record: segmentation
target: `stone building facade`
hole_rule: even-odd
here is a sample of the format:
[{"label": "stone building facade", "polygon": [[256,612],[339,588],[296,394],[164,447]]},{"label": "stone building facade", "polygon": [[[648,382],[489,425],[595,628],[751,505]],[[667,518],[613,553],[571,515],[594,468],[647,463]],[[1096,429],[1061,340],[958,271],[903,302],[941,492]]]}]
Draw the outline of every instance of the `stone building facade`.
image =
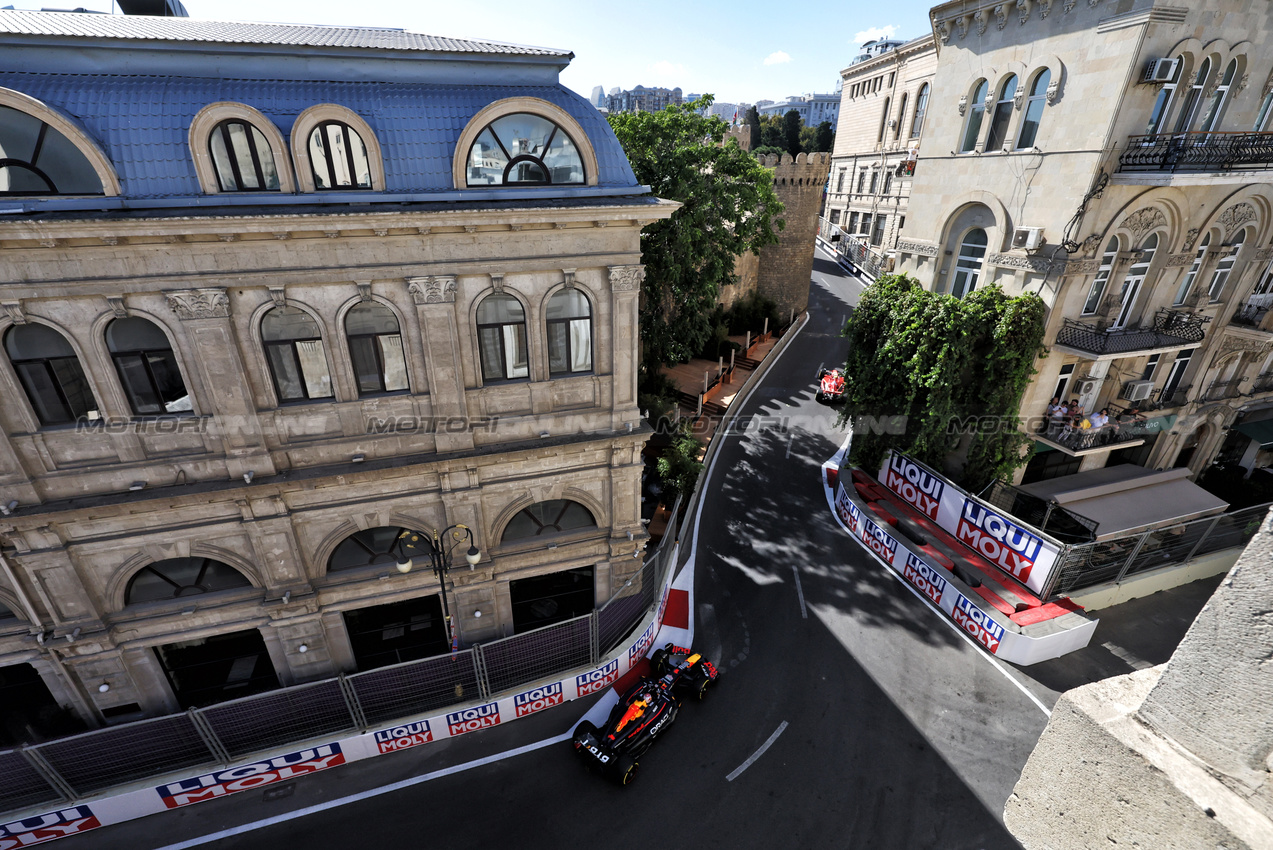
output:
[{"label": "stone building facade", "polygon": [[1040,437],[1042,452],[1021,475],[1031,480],[1125,461],[1156,468],[1186,466],[1196,474],[1224,453],[1245,452],[1244,429],[1273,415],[1273,327],[1267,314],[1273,283],[1273,127],[1273,59],[1262,47],[1271,36],[1270,4],[1248,0],[1216,0],[1196,9],[1144,0],[1076,2],[1019,1],[940,4],[930,11],[939,55],[905,235],[897,244],[900,268],[936,291],[960,295],[994,282],[1010,293],[1038,292],[1049,306],[1045,356],[1023,402],[1022,415],[1039,417],[1055,394],[1079,399],[1085,411],[1135,406],[1152,415],[1145,440],[1116,448],[1098,445],[1079,450]]},{"label": "stone building facade", "polygon": [[[557,82],[569,53],[364,29],[228,25],[185,19],[0,11],[0,120],[23,129],[0,176],[0,338],[8,355],[0,359],[0,676],[9,692],[0,744],[56,732],[46,718],[63,710],[85,725],[116,722],[446,651],[450,639],[440,603],[448,601],[460,645],[486,641],[592,610],[642,564],[641,448],[646,438],[636,403],[637,304],[641,285],[640,228],[676,209],[638,187],[617,140],[595,108]],[[440,541],[457,552],[444,599],[429,565],[433,534],[457,523],[470,529],[481,560],[468,567],[464,529]],[[236,58],[236,80],[221,79],[226,55]],[[357,83],[330,83],[335,65]]]},{"label": "stone building facade", "polygon": [[678,105],[683,102],[682,91],[679,87],[671,89],[660,87],[647,87],[640,85],[630,90],[612,89],[603,104],[609,112],[652,112],[659,111],[670,105]]},{"label": "stone building facade", "polygon": [[842,72],[842,102],[820,235],[863,272],[873,277],[894,267],[897,243],[905,226],[914,171],[930,102],[938,58],[934,38],[930,35],[907,42],[884,42],[885,49],[864,53]]}]

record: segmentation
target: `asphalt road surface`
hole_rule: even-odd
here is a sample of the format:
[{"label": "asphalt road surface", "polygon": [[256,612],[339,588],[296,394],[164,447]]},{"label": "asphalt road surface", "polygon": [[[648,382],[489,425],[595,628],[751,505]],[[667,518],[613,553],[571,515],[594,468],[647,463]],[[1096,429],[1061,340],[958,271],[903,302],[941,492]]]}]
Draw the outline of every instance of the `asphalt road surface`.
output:
[{"label": "asphalt road surface", "polygon": [[[628,788],[615,787],[583,768],[564,740],[385,793],[374,790],[474,758],[560,735],[587,706],[574,704],[505,727],[317,774],[269,796],[248,792],[65,841],[68,849],[100,847],[335,848],[529,848],[613,844],[634,846],[916,848],[985,850],[1018,846],[1000,823],[1002,807],[1044,725],[1057,692],[977,650],[851,541],[830,517],[818,470],[844,439],[834,410],[813,401],[818,366],[843,363],[846,349],[839,332],[863,287],[820,251],[816,255],[808,323],[778,360],[741,412],[754,426],[726,436],[708,484],[697,549],[697,646],[725,672],[706,702],[686,705],[668,735],[642,758],[639,778]],[[238,824],[257,824],[243,832],[199,845],[187,839]],[[271,826],[259,822],[301,805],[318,810]],[[1063,667],[1050,684],[1074,685]]]}]

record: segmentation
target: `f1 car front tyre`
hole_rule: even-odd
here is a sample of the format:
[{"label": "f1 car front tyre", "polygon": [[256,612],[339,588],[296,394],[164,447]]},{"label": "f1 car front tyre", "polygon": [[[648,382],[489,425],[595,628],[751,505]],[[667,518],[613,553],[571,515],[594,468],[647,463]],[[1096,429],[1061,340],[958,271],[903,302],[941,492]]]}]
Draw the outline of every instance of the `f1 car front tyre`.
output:
[{"label": "f1 car front tyre", "polygon": [[618,784],[626,786],[633,781],[636,775],[638,767],[638,763],[635,758],[628,755],[621,755],[618,758],[614,771],[614,779]]},{"label": "f1 car front tyre", "polygon": [[657,678],[662,677],[666,672],[666,665],[669,654],[666,649],[657,649],[650,657],[650,664],[653,675]]},{"label": "f1 car front tyre", "polygon": [[711,685],[713,680],[709,678],[704,678],[695,688],[695,694],[698,700],[700,701],[704,700]]}]

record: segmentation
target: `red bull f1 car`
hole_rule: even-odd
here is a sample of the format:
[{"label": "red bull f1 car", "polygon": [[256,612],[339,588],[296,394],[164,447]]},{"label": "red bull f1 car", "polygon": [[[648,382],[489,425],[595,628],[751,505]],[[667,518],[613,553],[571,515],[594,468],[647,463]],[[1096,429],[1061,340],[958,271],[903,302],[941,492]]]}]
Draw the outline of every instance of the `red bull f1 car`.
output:
[{"label": "red bull f1 car", "polygon": [[693,697],[701,700],[720,674],[714,665],[689,649],[669,644],[650,657],[652,675],[642,680],[621,697],[601,729],[587,721],[580,722],[573,734],[573,744],[576,754],[588,764],[621,785],[628,785],[636,774],[639,758],[667,729],[675,719],[683,699]]}]

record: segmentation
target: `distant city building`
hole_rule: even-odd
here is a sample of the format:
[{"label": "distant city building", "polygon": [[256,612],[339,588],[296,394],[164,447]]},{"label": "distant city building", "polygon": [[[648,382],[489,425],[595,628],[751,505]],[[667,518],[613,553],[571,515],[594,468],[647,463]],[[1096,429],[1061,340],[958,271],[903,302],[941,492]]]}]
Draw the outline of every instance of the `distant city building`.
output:
[{"label": "distant city building", "polygon": [[794,109],[800,116],[806,126],[815,126],[824,121],[828,121],[834,126],[837,121],[840,103],[840,93],[837,91],[825,94],[809,94],[789,97],[777,102],[763,101],[757,103],[758,113],[763,116],[775,114],[781,116]]},{"label": "distant city building", "polygon": [[669,89],[660,87],[649,88],[639,85],[631,90],[612,89],[606,100],[605,107],[611,112],[633,112],[642,111],[651,112],[661,110],[672,104],[680,104],[685,101],[680,88]]},{"label": "distant city building", "polygon": [[601,108],[605,106],[605,100],[606,96],[604,88],[599,85],[593,88],[589,101],[594,107]]},{"label": "distant city building", "polygon": [[713,103],[709,110],[710,115],[718,116],[727,121],[732,122],[737,112],[740,121],[743,116],[743,112],[738,110],[738,105],[733,103],[723,102],[719,103]]}]

